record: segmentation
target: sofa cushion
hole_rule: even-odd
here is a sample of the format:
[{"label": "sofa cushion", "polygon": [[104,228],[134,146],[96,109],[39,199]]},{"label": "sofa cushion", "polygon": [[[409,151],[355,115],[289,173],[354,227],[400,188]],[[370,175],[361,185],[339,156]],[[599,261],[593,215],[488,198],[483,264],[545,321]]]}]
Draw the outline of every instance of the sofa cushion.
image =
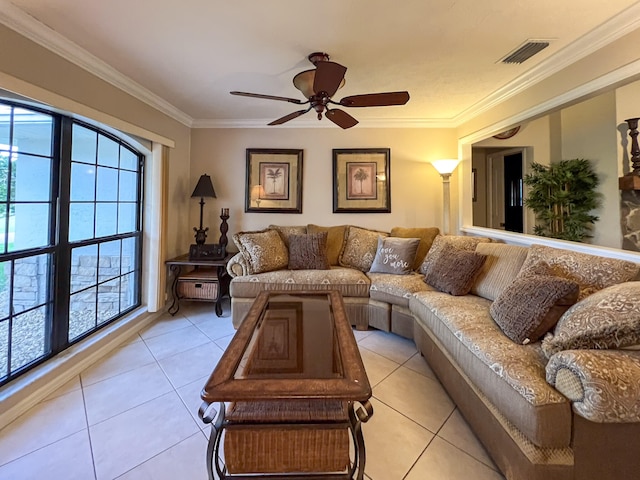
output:
[{"label": "sofa cushion", "polygon": [[289,237],[292,235],[302,235],[307,233],[307,229],[306,225],[300,226],[287,226],[273,225],[273,224],[268,226],[268,229],[272,229],[277,231],[280,235],[284,242],[287,247],[289,247]]},{"label": "sofa cushion", "polygon": [[340,267],[332,267],[328,270],[282,270],[243,276],[233,278],[230,285],[230,293],[232,297],[254,298],[262,291],[272,291],[276,290],[289,291],[316,291],[337,290],[345,297],[369,297],[370,282],[367,276],[358,270]]},{"label": "sofa cushion", "polygon": [[378,241],[376,253],[373,262],[369,271],[376,273],[387,273],[401,275],[405,275],[412,272],[413,264],[420,239],[416,238],[378,237]]},{"label": "sofa cushion", "polygon": [[353,226],[349,226],[345,235],[343,249],[339,260],[340,266],[355,268],[363,272],[369,271],[374,259],[377,248],[378,240],[378,236],[389,236],[385,233]]},{"label": "sofa cushion", "polygon": [[521,246],[493,242],[489,243],[478,243],[475,250],[478,253],[486,255],[487,258],[471,290],[471,293],[490,300],[495,300],[498,296],[507,286],[511,284],[518,274],[526,258],[528,252],[528,248]]},{"label": "sofa cushion", "polygon": [[405,307],[409,306],[409,298],[416,292],[422,291],[435,290],[424,282],[424,278],[421,274],[415,273],[407,275],[399,275],[369,272],[366,274],[371,281],[370,292],[370,298],[376,300]]},{"label": "sofa cushion", "polygon": [[288,268],[293,270],[308,269],[313,269],[324,270],[329,269],[329,264],[326,253],[327,232],[320,232],[322,233],[299,235],[294,234],[289,236],[289,261]]},{"label": "sofa cushion", "polygon": [[503,290],[491,305],[490,310],[491,315],[503,332],[512,340],[517,343],[524,344],[537,341],[554,326],[565,311],[577,301],[579,290],[578,284],[569,280],[548,275],[531,275],[516,278],[513,283]]},{"label": "sofa cushion", "polygon": [[270,229],[261,231],[245,232],[239,232],[233,235],[233,239],[240,252],[241,252],[248,268],[248,273],[260,273],[287,268],[288,264],[288,251],[286,246],[280,235],[276,230]]},{"label": "sofa cushion", "polygon": [[571,307],[560,319],[552,335],[546,336],[542,343],[543,350],[548,357],[561,350],[586,349],[598,349],[619,348],[632,345],[640,344],[640,282],[635,281],[623,283],[609,287],[593,294]]},{"label": "sofa cushion", "polygon": [[312,224],[308,224],[307,227],[307,233],[314,233],[327,232],[327,255],[330,265],[335,266],[339,265],[339,259],[343,248],[345,235],[347,230],[347,225],[325,227]]},{"label": "sofa cushion", "polygon": [[607,287],[634,279],[640,270],[640,265],[627,261],[582,253],[535,244],[530,247],[526,259],[521,270],[521,274],[525,274],[529,269],[534,269],[539,262],[546,262],[552,269],[554,275],[572,280],[578,283],[580,287],[579,301],[597,291]]},{"label": "sofa cushion", "polygon": [[480,243],[491,242],[491,238],[483,237],[462,236],[446,235],[444,236],[440,235],[435,237],[432,245],[419,269],[420,273],[426,274],[434,260],[438,258],[442,249],[446,245],[451,245],[461,250],[470,251],[475,251],[478,244]]},{"label": "sofa cushion", "polygon": [[472,251],[460,250],[450,244],[444,246],[440,251],[439,255],[433,260],[425,277],[426,283],[443,292],[456,296],[464,295],[468,294],[480,270],[486,259],[486,256]]},{"label": "sofa cushion", "polygon": [[541,350],[539,342],[526,345],[517,344],[507,338],[490,316],[490,301],[473,295],[454,297],[440,292],[425,291],[415,293],[410,299],[410,310],[415,315],[418,326],[430,332],[470,380],[507,419],[534,444],[543,447],[560,448],[570,446],[572,419],[570,402],[547,383],[545,369],[546,359]]},{"label": "sofa cushion", "polygon": [[414,270],[418,270],[424,259],[431,247],[435,238],[439,235],[439,229],[435,227],[415,228],[393,227],[390,233],[390,237],[411,238],[419,238],[420,242],[416,254],[412,268]]}]

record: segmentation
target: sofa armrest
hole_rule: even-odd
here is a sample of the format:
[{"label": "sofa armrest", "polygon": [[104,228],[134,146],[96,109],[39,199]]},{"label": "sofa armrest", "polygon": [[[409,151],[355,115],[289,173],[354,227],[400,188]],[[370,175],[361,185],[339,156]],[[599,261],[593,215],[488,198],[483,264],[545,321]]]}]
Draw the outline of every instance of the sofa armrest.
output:
[{"label": "sofa armrest", "polygon": [[585,419],[599,423],[625,423],[640,422],[640,351],[622,350],[565,350],[552,355],[546,367],[546,377],[548,382],[564,395],[572,401],[574,411]]},{"label": "sofa armrest", "polygon": [[232,278],[240,276],[248,275],[248,267],[244,258],[240,251],[228,261],[227,266],[227,271]]}]

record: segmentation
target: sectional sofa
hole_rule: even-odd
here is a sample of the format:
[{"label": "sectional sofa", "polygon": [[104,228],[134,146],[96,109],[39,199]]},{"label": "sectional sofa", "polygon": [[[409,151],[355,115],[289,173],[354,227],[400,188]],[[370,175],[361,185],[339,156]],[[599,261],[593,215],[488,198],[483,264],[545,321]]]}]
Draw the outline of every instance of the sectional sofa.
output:
[{"label": "sectional sofa", "polygon": [[352,226],[323,227],[315,225],[284,227],[273,225],[261,232],[240,232],[233,237],[240,251],[229,263],[233,322],[237,328],[258,292],[265,290],[295,291],[336,289],[342,293],[351,322],[359,329],[374,327],[412,339],[493,459],[508,480],[591,480],[640,478],[640,350],[640,288],[638,264],[538,245],[526,247],[493,242],[488,238],[439,235],[437,228],[395,228],[386,233]]}]

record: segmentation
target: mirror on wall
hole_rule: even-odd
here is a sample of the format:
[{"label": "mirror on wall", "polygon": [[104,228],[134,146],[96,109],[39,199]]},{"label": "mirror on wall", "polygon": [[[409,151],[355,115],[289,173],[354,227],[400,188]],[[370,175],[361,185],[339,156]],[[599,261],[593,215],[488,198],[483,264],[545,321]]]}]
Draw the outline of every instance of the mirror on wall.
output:
[{"label": "mirror on wall", "polygon": [[599,217],[594,226],[591,238],[585,239],[585,243],[614,248],[640,251],[640,233],[632,230],[640,230],[640,225],[633,225],[633,212],[640,212],[640,205],[632,203],[640,200],[640,195],[633,195],[631,204],[618,187],[618,177],[626,173],[624,162],[628,162],[628,143],[626,123],[620,119],[622,114],[620,104],[627,98],[637,96],[638,114],[640,118],[640,81],[623,87],[626,91],[612,90],[520,124],[520,130],[508,138],[491,137],[472,144],[472,176],[474,192],[472,203],[473,225],[507,231],[534,234],[535,216],[524,204],[528,188],[522,180],[530,171],[531,162],[547,165],[564,160],[581,158],[589,160],[599,180],[600,205],[593,213]]}]

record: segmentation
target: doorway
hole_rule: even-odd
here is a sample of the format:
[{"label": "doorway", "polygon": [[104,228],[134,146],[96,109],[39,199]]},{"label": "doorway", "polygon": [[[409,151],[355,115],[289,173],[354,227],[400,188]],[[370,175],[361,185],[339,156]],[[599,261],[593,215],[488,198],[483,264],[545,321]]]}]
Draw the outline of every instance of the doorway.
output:
[{"label": "doorway", "polygon": [[524,150],[520,148],[492,153],[487,156],[488,178],[489,191],[487,196],[489,205],[488,226],[491,228],[520,233],[524,233],[523,187]]}]

